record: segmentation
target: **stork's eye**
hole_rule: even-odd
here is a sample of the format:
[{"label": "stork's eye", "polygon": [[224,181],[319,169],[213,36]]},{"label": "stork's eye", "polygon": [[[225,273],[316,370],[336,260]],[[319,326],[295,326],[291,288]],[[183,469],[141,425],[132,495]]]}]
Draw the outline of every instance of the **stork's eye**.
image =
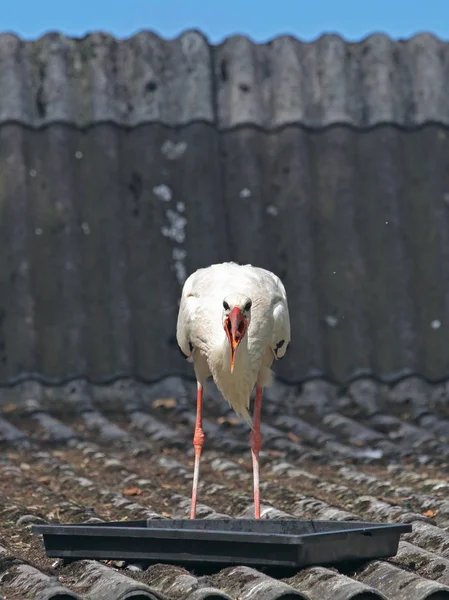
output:
[{"label": "stork's eye", "polygon": [[251,309],[252,303],[251,301],[248,301],[244,308],[244,311],[247,312]]},{"label": "stork's eye", "polygon": [[226,310],[230,310],[229,304],[225,301],[223,301],[223,308]]}]

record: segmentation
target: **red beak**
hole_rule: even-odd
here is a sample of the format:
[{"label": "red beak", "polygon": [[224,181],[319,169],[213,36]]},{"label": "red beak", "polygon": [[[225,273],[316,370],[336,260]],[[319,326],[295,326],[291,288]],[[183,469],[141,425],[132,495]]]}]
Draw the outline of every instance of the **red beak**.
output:
[{"label": "red beak", "polygon": [[233,372],[236,352],[241,341],[245,334],[248,324],[247,320],[238,307],[234,307],[225,321],[225,330],[230,344],[231,358],[231,373]]}]

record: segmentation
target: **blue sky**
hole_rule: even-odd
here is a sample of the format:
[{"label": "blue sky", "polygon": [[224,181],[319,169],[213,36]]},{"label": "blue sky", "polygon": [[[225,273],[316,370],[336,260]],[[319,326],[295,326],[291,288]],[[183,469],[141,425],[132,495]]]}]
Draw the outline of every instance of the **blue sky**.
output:
[{"label": "blue sky", "polygon": [[92,30],[102,30],[113,34],[118,37],[127,37],[142,29],[150,29],[165,37],[171,38],[188,28],[199,28],[214,42],[219,42],[225,37],[234,33],[243,33],[258,41],[264,41],[282,33],[289,33],[305,40],[311,40],[325,32],[336,32],[351,40],[358,40],[373,32],[382,31],[395,38],[408,37],[420,31],[429,31],[449,41],[449,0],[271,0],[129,0],[18,0],[9,2],[2,0],[0,31],[13,31],[27,39],[33,39],[51,30],[57,30],[72,36],[81,36]]}]

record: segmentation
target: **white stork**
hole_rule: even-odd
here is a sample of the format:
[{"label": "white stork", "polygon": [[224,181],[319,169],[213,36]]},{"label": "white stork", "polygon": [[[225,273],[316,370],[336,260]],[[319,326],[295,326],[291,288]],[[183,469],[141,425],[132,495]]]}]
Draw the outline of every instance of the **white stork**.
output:
[{"label": "white stork", "polygon": [[[195,518],[200,459],[204,438],[202,422],[203,387],[207,377],[212,376],[218,388],[237,414],[243,416],[252,428],[250,436],[253,468],[255,519],[260,519],[259,468],[259,452],[261,448],[260,421],[263,388],[271,383],[271,365],[274,359],[280,359],[285,353],[290,340],[290,324],[286,292],[281,280],[271,272],[261,268],[229,262],[200,269],[189,276],[183,287],[177,323],[177,341],[185,357],[193,360],[197,383],[197,408],[194,438],[195,459],[191,511],[191,518]],[[255,385],[256,391],[253,423],[249,414],[250,396]]]}]

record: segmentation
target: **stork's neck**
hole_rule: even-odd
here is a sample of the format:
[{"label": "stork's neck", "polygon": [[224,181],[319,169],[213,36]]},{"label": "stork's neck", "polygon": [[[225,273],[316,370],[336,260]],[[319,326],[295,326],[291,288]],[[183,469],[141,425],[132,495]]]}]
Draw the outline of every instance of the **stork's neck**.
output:
[{"label": "stork's neck", "polygon": [[249,364],[248,335],[245,335],[242,339],[236,353],[234,364],[234,370],[232,374],[230,370],[231,360],[231,354],[229,342],[224,330],[222,329],[215,338],[214,344],[210,346],[206,355],[210,370],[213,376],[224,376],[231,379],[238,379],[240,375],[248,368]]},{"label": "stork's neck", "polygon": [[[249,360],[248,339],[248,335],[245,335],[242,339],[239,345],[235,356],[234,367],[234,374],[237,376],[248,368]],[[224,335],[221,352],[223,357],[223,368],[230,373],[231,357],[231,352],[229,342],[227,336]]]},{"label": "stork's neck", "polygon": [[231,374],[231,354],[229,342],[223,329],[223,337],[215,337],[215,343],[207,357],[210,372],[218,388],[229,403],[234,409],[238,415],[242,415],[249,424],[251,420],[248,411],[251,393],[256,382],[260,368],[259,357],[253,355],[254,345],[251,344],[251,340],[247,334],[242,338],[235,356],[233,372]]}]

